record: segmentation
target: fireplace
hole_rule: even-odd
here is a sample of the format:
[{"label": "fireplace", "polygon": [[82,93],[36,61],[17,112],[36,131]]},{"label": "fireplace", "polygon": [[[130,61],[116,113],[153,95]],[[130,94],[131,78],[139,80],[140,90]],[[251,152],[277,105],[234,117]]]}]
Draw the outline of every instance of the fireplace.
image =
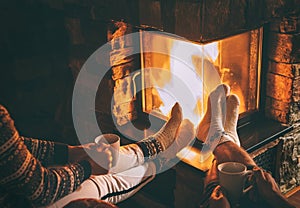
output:
[{"label": "fireplace", "polygon": [[[293,81],[298,75],[297,64],[294,64],[297,59],[297,48],[294,43],[298,41],[293,34],[297,29],[297,18],[284,19],[278,18],[269,23],[262,24],[258,27],[251,27],[241,30],[234,29],[230,32],[213,36],[200,36],[201,40],[186,35],[189,39],[182,38],[170,33],[164,34],[155,28],[149,27],[135,27],[126,23],[121,24],[112,30],[111,34],[129,34],[133,32],[140,32],[140,54],[122,61],[122,64],[112,66],[113,79],[119,83],[125,83],[129,90],[122,96],[114,97],[114,109],[120,109],[114,115],[116,119],[117,127],[122,132],[127,126],[121,127],[132,121],[135,121],[151,112],[151,116],[165,120],[170,108],[177,98],[161,88],[169,83],[162,82],[157,76],[171,78],[170,74],[175,74],[179,81],[191,79],[181,77],[191,75],[194,79],[185,84],[188,92],[190,101],[184,109],[186,116],[196,124],[205,111],[205,101],[209,93],[220,81],[230,85],[233,93],[238,94],[242,102],[240,111],[239,132],[245,132],[246,136],[242,135],[242,145],[251,151],[279,136],[286,125],[299,121],[299,117],[296,111],[298,104],[297,91],[297,79]],[[219,78],[213,82],[209,76],[209,68],[213,68]],[[183,50],[190,60],[178,60],[176,52],[180,54]],[[251,123],[261,127],[243,131],[242,127]],[[141,85],[144,89],[141,96],[137,96],[135,87]],[[119,84],[114,87],[115,92],[123,90]],[[116,48],[116,54],[120,53],[122,48]],[[126,50],[132,46],[130,44],[125,46]],[[184,49],[190,47],[195,52]],[[181,102],[186,101],[182,95]],[[150,51],[158,49],[156,53]],[[260,128],[266,130],[264,134]],[[177,28],[176,32],[180,34]],[[187,73],[180,74],[183,71]],[[161,95],[158,93],[166,93]]]},{"label": "fireplace", "polygon": [[[191,106],[187,105],[185,115],[196,124],[201,118],[205,112],[207,95],[218,82],[213,82],[211,86],[204,85],[209,78],[207,69],[213,68],[220,79],[217,81],[230,84],[233,93],[238,94],[242,102],[238,129],[243,147],[249,152],[254,152],[282,136],[293,128],[292,124],[300,120],[299,107],[299,51],[296,46],[299,41],[299,17],[293,14],[281,17],[280,9],[275,12],[276,4],[266,10],[267,14],[252,20],[251,13],[259,7],[260,15],[264,9],[258,5],[247,5],[243,18],[232,20],[236,15],[221,12],[220,7],[210,7],[210,2],[204,1],[204,7],[198,10],[199,3],[176,1],[175,8],[162,2],[149,1],[140,5],[146,4],[141,11],[148,11],[152,14],[160,13],[162,15],[152,19],[147,17],[147,12],[140,14],[140,26],[136,28],[124,23],[127,27],[124,33],[139,32],[141,52],[138,57],[126,61],[118,66],[112,66],[113,78],[124,81],[127,79],[129,88],[133,89],[129,97],[134,97],[134,100],[123,102],[119,99],[115,99],[115,108],[120,106],[121,111],[114,115],[117,119],[117,129],[123,134],[127,136],[127,124],[132,122],[137,127],[145,132],[143,136],[148,136],[147,128],[150,126],[140,126],[140,123],[146,123],[149,117],[161,120],[165,120],[170,109],[175,101],[180,101],[178,97],[171,95],[170,90],[162,88],[173,82],[169,79],[174,75],[175,79],[185,87],[190,90],[189,85],[193,85],[191,90],[185,96],[191,99]],[[178,60],[175,47],[180,54],[187,45],[196,50],[196,55],[188,50],[189,60]],[[275,160],[276,149],[272,149],[272,163],[278,172]],[[195,80],[188,78],[189,83],[181,83],[190,72]],[[136,89],[136,85],[142,85],[143,90],[140,96]],[[221,25],[208,23],[217,22],[223,20]],[[160,29],[171,33],[162,34]],[[163,47],[167,49],[162,52],[158,47]],[[236,25],[230,24],[235,21],[241,23]],[[129,79],[127,78],[132,71],[133,76]],[[200,11],[200,21],[196,18]],[[158,52],[150,52],[156,48]],[[231,12],[230,8],[234,5],[227,5]],[[182,106],[185,100],[181,98]],[[129,70],[128,66],[135,66]],[[166,6],[171,11],[166,11]],[[212,17],[210,11],[214,11]],[[183,68],[185,73],[181,74]],[[183,50],[178,50],[181,46]]]},{"label": "fireplace", "polygon": [[[78,144],[77,136],[73,125],[71,100],[73,83],[87,58],[98,48],[115,37],[115,32],[122,35],[137,32],[145,26],[180,36],[188,39],[191,44],[204,48],[209,44],[220,47],[225,44],[219,42],[247,33],[245,38],[253,41],[247,50],[249,63],[244,65],[251,70],[254,81],[250,91],[249,82],[245,85],[247,93],[243,91],[243,108],[240,115],[239,128],[243,146],[250,152],[264,144],[279,138],[285,156],[280,163],[284,166],[280,175],[280,187],[285,191],[300,184],[299,158],[300,130],[299,124],[300,118],[300,49],[300,13],[299,0],[232,1],[220,0],[181,0],[167,1],[151,0],[85,1],[70,0],[66,1],[42,0],[44,1],[22,1],[21,6],[13,1],[3,2],[3,37],[0,44],[3,49],[1,73],[1,98],[11,110],[16,120],[18,129],[25,135],[41,138],[50,137],[69,144]],[[119,130],[125,136],[130,135],[120,128],[128,129],[126,125],[131,122],[145,133],[148,126],[140,126],[140,118],[154,109],[158,112],[155,118],[164,118],[166,114],[156,105],[143,105],[142,101],[146,96],[134,92],[134,84],[142,83],[142,77],[136,72],[147,59],[147,54],[139,54],[110,65],[111,69],[103,81],[100,88],[104,89],[95,103],[97,119],[102,132],[113,132]],[[193,67],[205,62],[218,69],[221,80],[226,81],[237,68],[223,61],[226,59],[218,47],[219,57],[212,62],[203,61],[199,57],[189,64]],[[197,120],[201,117],[205,109],[205,98],[209,90],[199,97]],[[120,20],[113,30],[107,32],[107,24],[112,20]],[[85,127],[91,139],[95,136],[88,120]],[[187,202],[200,195],[187,195],[184,199],[185,207],[189,207]],[[130,43],[113,48],[118,52],[131,47]],[[250,55],[259,52],[262,44],[262,58]],[[286,135],[283,127],[295,129]],[[188,172],[184,170],[182,178],[189,178]],[[139,135],[134,134],[134,138],[142,138],[145,134]],[[113,110],[110,109],[112,97],[114,103]],[[116,91],[121,95],[119,100],[115,96]],[[271,118],[273,122],[266,122],[265,118]],[[116,118],[117,122],[112,123],[112,117]],[[141,36],[147,38],[147,31]],[[254,116],[255,122],[249,123]],[[181,190],[187,190],[184,184]],[[197,191],[199,186],[191,188]],[[240,74],[243,79],[251,81]],[[170,58],[163,57],[165,62]],[[211,58],[216,56],[210,53]],[[253,62],[249,60],[258,59]],[[123,86],[127,87],[125,92]]]},{"label": "fireplace", "polygon": [[241,101],[240,110],[240,117],[246,119],[249,115],[259,111],[260,82],[261,68],[261,59],[262,37],[263,27],[252,30],[216,41],[203,44],[190,41],[180,37],[165,33],[141,31],[141,63],[142,68],[141,79],[143,87],[142,98],[142,106],[143,112],[152,114],[163,119],[167,117],[171,107],[177,102],[181,104],[183,111],[183,116],[193,122],[196,127],[204,114],[207,105],[206,101],[209,94],[219,83],[227,83],[231,88],[231,92],[238,95]]},{"label": "fireplace", "polygon": [[[231,88],[231,93],[237,94],[241,100],[239,122],[239,130],[241,137],[241,142],[244,148],[252,151],[273,140],[275,135],[285,129],[280,123],[268,120],[264,115],[264,106],[261,101],[265,99],[264,91],[262,87],[266,74],[262,72],[262,64],[263,30],[263,26],[238,33],[203,43],[193,41],[171,34],[145,27],[139,28],[129,26],[125,23],[118,23],[123,32],[125,27],[130,32],[137,32],[139,36],[139,54],[132,57],[118,65],[112,64],[113,79],[116,79],[113,110],[119,133],[130,139],[147,136],[158,130],[167,118],[170,111],[175,102],[179,102],[182,107],[184,118],[189,118],[196,127],[203,116],[206,109],[208,95],[219,83],[227,83]],[[201,144],[196,140],[195,144],[188,149],[190,153],[183,152],[186,156],[178,155],[187,163],[199,169],[208,168],[201,165],[208,157],[201,157]],[[114,49],[115,43],[123,39],[119,36],[112,41],[113,49],[111,59],[115,64],[116,55],[126,55],[127,48],[123,51]],[[130,46],[129,38],[124,38],[124,45]],[[141,69],[132,69],[138,62]],[[143,132],[139,135],[135,128]],[[261,135],[266,129],[268,134]],[[126,75],[120,79],[120,74]],[[120,34],[120,30],[114,33]]]}]

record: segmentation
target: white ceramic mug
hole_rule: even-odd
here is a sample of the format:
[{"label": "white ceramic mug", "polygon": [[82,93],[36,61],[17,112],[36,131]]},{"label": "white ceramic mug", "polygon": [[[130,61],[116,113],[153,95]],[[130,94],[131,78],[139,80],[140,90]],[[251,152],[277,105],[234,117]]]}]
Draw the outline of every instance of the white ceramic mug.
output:
[{"label": "white ceramic mug", "polygon": [[221,187],[225,190],[228,195],[229,199],[232,204],[234,204],[238,203],[241,196],[252,188],[252,186],[245,188],[245,183],[247,178],[252,172],[251,170],[247,170],[247,168],[244,164],[235,162],[226,162],[218,165],[218,171],[219,179]]},{"label": "white ceramic mug", "polygon": [[94,140],[96,144],[102,144],[100,143],[109,144],[111,146],[112,160],[112,167],[116,166],[117,163],[119,158],[120,141],[120,137],[118,135],[114,134],[103,134],[95,138],[95,140]]}]

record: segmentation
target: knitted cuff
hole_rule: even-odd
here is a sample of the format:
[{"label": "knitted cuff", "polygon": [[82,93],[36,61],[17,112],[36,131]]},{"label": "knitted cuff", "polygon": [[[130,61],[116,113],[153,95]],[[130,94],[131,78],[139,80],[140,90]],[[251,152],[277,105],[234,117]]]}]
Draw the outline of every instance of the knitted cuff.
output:
[{"label": "knitted cuff", "polygon": [[224,133],[223,131],[220,139],[218,145],[223,144],[223,143],[231,141],[231,142],[236,143],[232,137],[230,137],[224,130]]},{"label": "knitted cuff", "polygon": [[56,164],[60,165],[67,164],[68,162],[68,145],[61,143],[54,143],[54,159],[53,159],[55,163]]},{"label": "knitted cuff", "polygon": [[161,143],[153,137],[149,137],[147,138],[142,140],[136,143],[141,149],[146,159],[147,160],[155,158],[159,153],[163,151]]},{"label": "knitted cuff", "polygon": [[85,161],[81,161],[77,164],[79,164],[83,167],[84,173],[84,175],[83,180],[84,180],[88,179],[91,175],[91,165],[88,161],[84,160]]}]

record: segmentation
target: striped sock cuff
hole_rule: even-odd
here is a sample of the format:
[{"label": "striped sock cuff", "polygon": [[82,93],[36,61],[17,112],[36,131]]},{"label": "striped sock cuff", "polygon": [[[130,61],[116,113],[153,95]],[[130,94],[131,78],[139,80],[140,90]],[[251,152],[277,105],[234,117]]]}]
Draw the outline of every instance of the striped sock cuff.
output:
[{"label": "striped sock cuff", "polygon": [[141,149],[147,161],[147,159],[152,159],[156,157],[159,153],[163,151],[161,143],[153,137],[149,137],[147,138],[142,140],[138,142],[137,143],[137,144]]}]

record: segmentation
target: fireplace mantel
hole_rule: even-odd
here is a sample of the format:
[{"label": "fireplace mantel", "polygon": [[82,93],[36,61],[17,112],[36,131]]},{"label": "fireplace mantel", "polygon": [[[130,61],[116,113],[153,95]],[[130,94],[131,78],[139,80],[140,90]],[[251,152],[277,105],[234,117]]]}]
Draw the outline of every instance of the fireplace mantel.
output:
[{"label": "fireplace mantel", "polygon": [[282,1],[274,0],[269,0],[263,1],[259,0],[249,1],[244,0],[240,1],[218,0],[180,0],[174,1],[144,0],[139,2],[139,24],[155,28],[184,37],[191,40],[203,43],[208,42],[257,28],[271,19],[275,17],[280,17],[288,12],[292,14],[297,12],[294,10],[299,10],[299,0]]}]

